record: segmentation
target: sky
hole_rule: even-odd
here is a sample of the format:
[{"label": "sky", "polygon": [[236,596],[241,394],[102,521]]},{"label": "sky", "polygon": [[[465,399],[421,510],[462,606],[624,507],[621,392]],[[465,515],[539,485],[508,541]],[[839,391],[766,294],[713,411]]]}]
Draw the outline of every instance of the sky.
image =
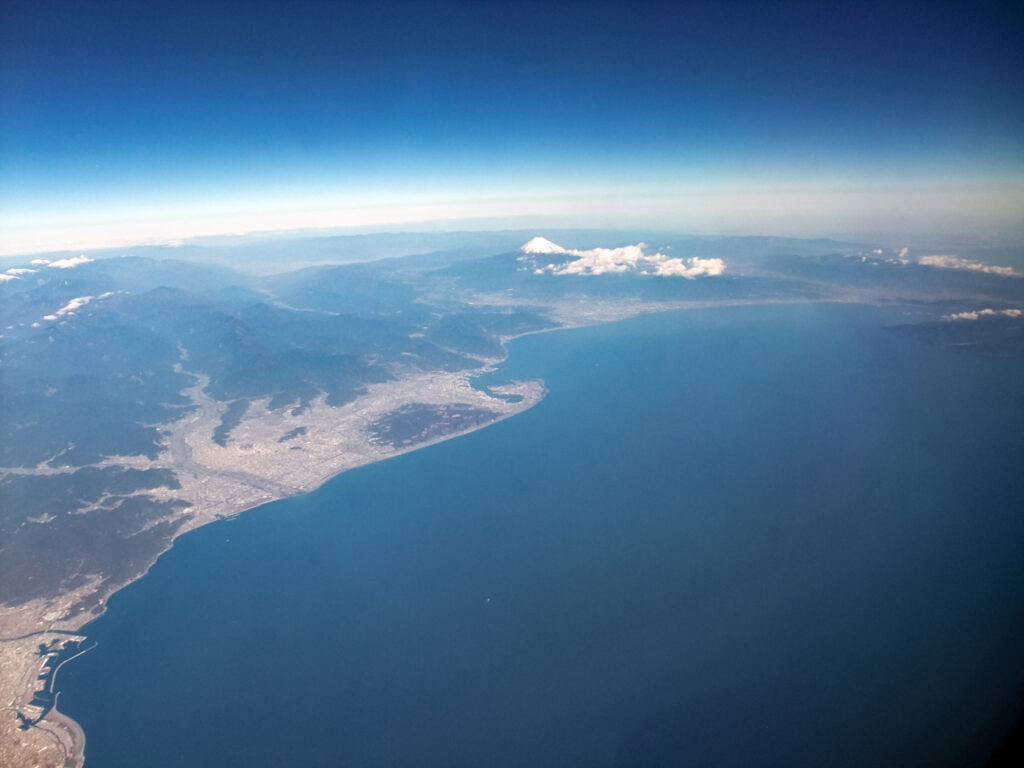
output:
[{"label": "sky", "polygon": [[509,219],[577,226],[657,227],[668,230],[803,234],[1016,233],[1024,224],[1024,30],[1012,3],[789,2],[639,3],[568,2],[360,3],[290,1],[118,2],[7,0],[0,9],[0,254],[166,241],[198,235],[307,227],[390,227],[405,223]]}]

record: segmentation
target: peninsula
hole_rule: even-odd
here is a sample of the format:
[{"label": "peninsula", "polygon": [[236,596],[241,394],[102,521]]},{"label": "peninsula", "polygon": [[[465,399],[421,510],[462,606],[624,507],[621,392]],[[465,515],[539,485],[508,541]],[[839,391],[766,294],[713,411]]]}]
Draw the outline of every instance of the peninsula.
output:
[{"label": "peninsula", "polygon": [[649,312],[740,304],[807,302],[906,302],[918,316],[902,330],[928,343],[947,343],[989,354],[1019,354],[1023,284],[1014,270],[965,257],[938,262],[909,253],[834,242],[751,238],[684,238],[655,246],[605,233],[568,233],[570,247],[546,237],[521,237],[521,248],[484,255],[457,251],[344,265],[326,265],[259,276],[207,262],[158,259],[151,249],[33,259],[9,268],[0,286],[3,344],[0,354],[5,415],[0,436],[0,690],[0,764],[14,766],[81,766],[86,735],[59,711],[59,669],[90,647],[87,623],[104,612],[109,596],[138,578],[185,532],[274,500],[309,492],[337,474],[481,429],[535,406],[546,394],[541,380],[500,380],[497,375],[508,341],[521,335],[607,322]]}]

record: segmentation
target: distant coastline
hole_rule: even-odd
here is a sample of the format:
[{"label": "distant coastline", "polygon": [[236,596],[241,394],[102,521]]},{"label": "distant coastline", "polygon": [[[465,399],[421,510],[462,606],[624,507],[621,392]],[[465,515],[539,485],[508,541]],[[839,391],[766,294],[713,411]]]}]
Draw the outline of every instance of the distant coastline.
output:
[{"label": "distant coastline", "polygon": [[[92,604],[92,609],[42,623],[46,625],[0,642],[0,651],[5,650],[11,659],[22,658],[20,676],[25,682],[21,699],[26,702],[38,688],[33,674],[37,638],[68,636],[79,640],[89,625],[104,614],[110,596],[145,576],[158,558],[171,549],[179,537],[210,522],[233,517],[273,501],[314,491],[326,482],[351,469],[393,458],[481,430],[533,407],[547,394],[542,382],[514,382],[489,388],[494,395],[472,388],[472,380],[491,371],[505,358],[488,360],[483,367],[459,374],[422,373],[381,387],[338,409],[323,405],[313,408],[312,420],[335,411],[359,410],[365,422],[366,413],[376,410],[384,413],[410,396],[415,403],[422,394],[430,401],[457,402],[474,399],[488,405],[494,413],[487,421],[433,436],[407,445],[373,445],[355,453],[342,450],[288,475],[288,483],[277,480],[281,467],[265,462],[262,476],[256,475],[249,481],[259,486],[238,482],[233,490],[238,495],[226,497],[222,487],[208,506],[198,494],[190,500],[192,504],[184,523],[157,557],[131,580],[111,586],[89,586],[62,597],[66,610],[74,605]],[[192,394],[207,417],[197,420],[189,416],[171,425],[170,447],[177,441],[186,446],[184,459],[168,464],[163,456],[152,463],[130,458],[125,463],[129,466],[167,466],[179,474],[192,473],[202,486],[204,468],[193,461],[193,448],[203,449],[205,442],[213,443],[212,437],[200,439],[201,435],[213,436],[213,420],[219,420],[221,407],[200,393],[209,380],[201,377]],[[54,688],[54,704],[30,727],[47,733],[60,749],[63,765],[79,768],[85,764],[85,734],[80,725],[57,708],[58,689]],[[27,612],[22,609],[20,627],[32,626],[25,622]],[[309,440],[304,433],[291,442],[300,444]],[[280,493],[268,493],[268,484],[275,487]],[[395,386],[403,389],[396,399]],[[122,460],[110,459],[111,464]]]},{"label": "distant coastline", "polygon": [[[367,392],[345,406],[335,407],[317,401],[301,416],[287,415],[288,407],[271,412],[263,402],[252,405],[223,446],[212,438],[226,405],[212,400],[203,391],[209,380],[202,375],[186,391],[197,409],[169,426],[166,450],[156,461],[133,456],[107,459],[103,465],[139,468],[163,467],[173,470],[181,482],[181,488],[147,491],[160,500],[183,498],[191,505],[178,516],[181,524],[159,556],[173,548],[175,539],[208,523],[233,517],[273,501],[310,492],[350,469],[389,459],[481,430],[533,407],[548,393],[541,381],[512,382],[482,391],[472,386],[476,378],[491,373],[508,357],[508,344],[521,337],[603,324],[652,313],[731,306],[800,304],[873,303],[851,296],[822,299],[776,299],[661,303],[634,301],[548,307],[559,325],[502,337],[503,357],[484,360],[482,367],[458,373],[415,372],[397,380],[369,387]],[[157,558],[124,583],[108,584],[96,580],[55,600],[3,612],[1,620],[17,614],[18,636],[79,633],[105,612],[108,597],[146,575]],[[406,445],[385,444],[368,436],[369,424],[411,402],[444,405],[476,404],[493,412],[486,421],[434,435]],[[85,735],[77,723],[57,709],[56,702],[36,726],[58,741],[67,766],[83,767]],[[34,644],[0,640],[0,651],[5,650],[18,679],[22,702],[32,695]]]},{"label": "distant coastline", "polygon": [[[140,469],[167,468],[175,473],[181,488],[148,490],[147,494],[161,500],[184,499],[191,505],[177,516],[179,526],[165,547],[133,577],[115,585],[96,579],[53,600],[39,601],[0,613],[0,620],[15,627],[17,635],[82,634],[89,624],[103,615],[110,596],[143,577],[180,536],[216,520],[228,519],[268,503],[312,491],[350,469],[393,458],[481,430],[533,407],[547,394],[543,381],[514,382],[489,387],[487,393],[472,386],[476,378],[493,372],[508,356],[508,344],[525,336],[604,324],[647,314],[730,305],[794,303],[740,300],[723,302],[671,302],[607,301],[591,304],[542,305],[551,311],[557,325],[501,337],[503,356],[483,360],[480,367],[459,373],[413,372],[403,378],[370,387],[368,392],[341,408],[316,402],[300,417],[287,416],[288,407],[272,411],[257,403],[249,408],[223,445],[213,438],[227,404],[213,401],[204,391],[210,380],[201,374],[185,392],[195,404],[195,411],[164,427],[168,430],[165,452],[154,461],[140,457],[111,457],[100,465]],[[405,445],[385,445],[368,437],[366,429],[376,413],[382,417],[407,403],[476,404],[494,411],[488,420]],[[84,766],[82,729],[54,705],[33,727],[54,724],[49,736],[58,740],[70,766]],[[11,660],[6,666],[23,682],[10,685],[22,691],[19,700],[27,703],[35,690],[35,645],[0,641],[0,651]],[[295,438],[278,443],[279,436],[294,433]],[[500,305],[500,296],[486,299]],[[46,475],[55,470],[39,468]],[[307,455],[316,447],[315,458]]]}]

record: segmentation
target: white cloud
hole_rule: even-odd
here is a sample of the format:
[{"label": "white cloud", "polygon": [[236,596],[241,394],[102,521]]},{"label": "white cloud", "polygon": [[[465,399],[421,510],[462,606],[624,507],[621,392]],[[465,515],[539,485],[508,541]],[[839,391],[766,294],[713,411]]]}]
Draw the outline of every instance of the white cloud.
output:
[{"label": "white cloud", "polygon": [[907,257],[909,250],[906,246],[897,250],[887,251],[884,249],[873,249],[869,251],[860,251],[856,253],[848,253],[844,254],[844,258],[855,259],[867,265],[878,267],[884,264],[899,265],[907,265],[913,263]]},{"label": "white cloud", "polygon": [[69,301],[65,306],[61,308],[55,313],[57,317],[72,313],[93,300],[94,296],[84,296],[75,298]]},{"label": "white cloud", "polygon": [[994,316],[1002,316],[1018,318],[1024,315],[1024,310],[1013,308],[1009,309],[997,310],[990,308],[986,308],[978,310],[961,312],[942,316],[943,320],[951,321],[966,320],[977,320],[983,316],[991,317]]},{"label": "white cloud", "polygon": [[[646,244],[642,243],[615,248],[597,248],[586,250],[566,249],[542,237],[535,237],[521,247],[523,254],[518,260],[534,264],[534,274],[550,273],[557,275],[586,275],[619,274],[632,271],[650,275],[683,277],[689,279],[701,276],[721,275],[727,269],[723,259],[681,258],[670,258],[659,252],[649,255],[645,253]],[[544,266],[536,266],[535,255],[575,255],[574,260],[558,264],[550,263]]]},{"label": "white cloud", "polygon": [[623,273],[632,269],[635,270],[644,257],[642,244],[618,248],[597,248],[584,251],[569,251],[570,255],[576,255],[576,259],[559,266],[550,265],[549,269],[554,274],[567,275],[571,274],[584,275],[593,275]]},{"label": "white cloud", "polygon": [[40,258],[36,259],[30,260],[30,264],[35,265],[46,265],[51,262],[47,259]]},{"label": "white cloud", "polygon": [[44,316],[43,320],[53,321],[63,316],[72,314],[79,309],[94,300],[102,300],[114,295],[113,292],[107,292],[95,297],[91,296],[84,296],[71,299],[66,305],[62,307],[53,314]]},{"label": "white cloud", "polygon": [[76,267],[80,265],[94,261],[94,260],[83,255],[80,255],[75,257],[53,261],[48,263],[47,266],[51,268],[67,269]]},{"label": "white cloud", "polygon": [[726,268],[723,260],[719,258],[702,259],[698,258],[691,258],[686,260],[679,258],[665,260],[657,265],[655,274],[667,276],[679,276],[690,278],[704,275],[713,276],[721,275]]},{"label": "white cloud", "polygon": [[34,273],[38,271],[38,270],[27,268],[11,268],[6,271],[6,275],[12,275],[16,276],[18,275]]},{"label": "white cloud", "polygon": [[0,283],[1,283],[13,280],[20,279],[20,278],[14,275],[4,274],[0,274]]},{"label": "white cloud", "polygon": [[955,255],[927,255],[920,258],[917,262],[922,265],[948,269],[957,269],[1009,276],[1019,276],[1018,272],[1011,267],[990,265],[979,261],[959,257]]}]

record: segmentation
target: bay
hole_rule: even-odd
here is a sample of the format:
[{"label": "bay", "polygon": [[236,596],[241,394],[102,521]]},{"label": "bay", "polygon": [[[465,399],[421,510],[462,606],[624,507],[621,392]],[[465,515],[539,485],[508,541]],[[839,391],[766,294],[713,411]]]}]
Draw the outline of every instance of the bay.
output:
[{"label": "bay", "polygon": [[1020,657],[1024,596],[1024,406],[1022,361],[977,357],[907,339],[884,328],[907,319],[899,309],[814,305],[677,312],[517,339],[495,378],[544,378],[550,394],[531,411],[461,438],[341,475],[307,496],[275,502],[182,537],[147,576],[111,598],[107,613],[86,629],[99,646],[62,670],[60,708],[84,726],[88,768],[131,766],[331,766],[968,765],[981,763],[1024,706],[1024,666]]}]

